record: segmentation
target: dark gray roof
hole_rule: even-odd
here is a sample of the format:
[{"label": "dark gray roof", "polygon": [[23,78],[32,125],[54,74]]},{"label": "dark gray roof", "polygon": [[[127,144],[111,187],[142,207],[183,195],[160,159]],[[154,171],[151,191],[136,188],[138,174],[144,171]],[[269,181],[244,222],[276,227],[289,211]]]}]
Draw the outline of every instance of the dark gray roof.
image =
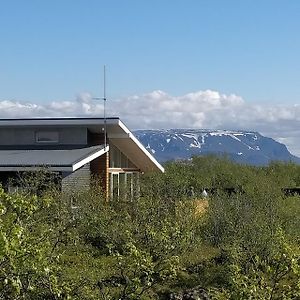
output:
[{"label": "dark gray roof", "polygon": [[101,118],[71,118],[65,117],[67,118],[21,118],[17,119],[7,118],[0,118],[0,126],[4,127],[8,127],[31,126],[76,126],[76,125],[80,126],[87,125],[85,126],[94,125],[102,125],[102,127],[105,122],[107,125],[112,124],[112,125],[117,124],[121,120],[117,117]]},{"label": "dark gray roof", "polygon": [[[119,118],[115,117],[115,118],[46,118],[20,119],[0,119],[0,128],[19,128],[41,127],[45,128],[70,126],[72,127],[83,126],[91,132],[100,133],[106,127],[109,142],[113,144],[123,152],[141,172],[159,171],[164,172],[164,169],[158,162],[136,138]],[[3,160],[0,156],[0,171],[4,169],[3,164]],[[31,153],[28,158],[32,158]]]},{"label": "dark gray roof", "polygon": [[0,167],[16,167],[20,166],[24,167],[41,166],[49,166],[72,167],[76,164],[88,160],[89,156],[93,159],[101,155],[106,152],[104,145],[99,145],[85,148],[66,150],[0,150]]}]

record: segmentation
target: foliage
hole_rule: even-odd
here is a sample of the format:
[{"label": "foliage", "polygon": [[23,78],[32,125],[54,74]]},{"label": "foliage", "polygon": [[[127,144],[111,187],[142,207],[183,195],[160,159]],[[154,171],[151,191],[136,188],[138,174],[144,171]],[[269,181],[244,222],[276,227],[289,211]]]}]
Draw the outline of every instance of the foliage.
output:
[{"label": "foliage", "polygon": [[0,292],[0,299],[52,299],[67,298],[64,286],[59,283],[57,274],[59,270],[59,255],[54,254],[52,247],[51,240],[55,234],[52,228],[45,223],[41,223],[40,210],[47,210],[51,205],[51,199],[47,197],[38,198],[33,196],[18,194],[7,195],[1,187],[0,192]]},{"label": "foliage", "polygon": [[[170,209],[170,203],[160,204],[156,199],[146,198],[141,198],[134,202],[116,202],[111,205],[102,202],[95,214],[90,214],[79,220],[78,227],[83,244],[92,246],[94,250],[93,258],[98,261],[105,260],[111,272],[100,272],[87,280],[95,287],[95,294],[100,295],[106,299],[138,299],[147,295],[152,298],[156,287],[175,278],[181,267],[179,257],[193,245],[199,244],[199,239],[193,235],[198,224],[190,212],[194,208],[188,203],[180,203],[180,209],[176,212],[174,208]],[[80,300],[84,297],[81,293]]]},{"label": "foliage", "polygon": [[[37,174],[22,174],[18,180],[24,187],[19,193],[9,194],[0,189],[0,299],[106,299],[168,299],[169,293],[201,287],[208,291],[213,299],[298,299],[300,295],[300,237],[300,197],[284,195],[283,189],[300,185],[300,167],[294,164],[273,162],[268,167],[254,167],[235,164],[225,158],[210,157],[194,157],[192,161],[166,164],[166,174],[150,174],[143,176],[141,184],[141,197],[130,202],[127,198],[106,202],[97,182],[91,190],[79,193],[63,194],[56,190],[57,177],[50,181],[47,171]],[[203,198],[204,188],[208,193],[208,197]]]},{"label": "foliage", "polygon": [[259,299],[263,300],[272,299],[298,299],[300,296],[300,254],[299,247],[293,247],[286,240],[281,230],[279,230],[274,238],[277,243],[276,251],[268,257],[261,257],[256,255],[250,260],[245,258],[244,250],[238,247],[231,248],[230,258],[231,260],[229,267],[229,278],[230,284],[228,289],[220,291],[214,290],[212,293],[215,299],[224,299],[225,295],[229,299]]}]

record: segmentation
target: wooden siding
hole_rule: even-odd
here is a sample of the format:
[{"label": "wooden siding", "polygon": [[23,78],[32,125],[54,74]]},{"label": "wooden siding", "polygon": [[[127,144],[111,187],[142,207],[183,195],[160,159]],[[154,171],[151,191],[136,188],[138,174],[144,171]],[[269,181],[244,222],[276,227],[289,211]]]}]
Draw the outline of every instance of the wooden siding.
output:
[{"label": "wooden siding", "polygon": [[88,131],[87,137],[88,145],[91,146],[99,145],[104,144],[104,133],[95,133]]},{"label": "wooden siding", "polygon": [[98,179],[101,186],[106,197],[108,197],[109,179],[108,168],[109,160],[109,156],[108,152],[92,161],[90,165],[91,174],[97,181]]},{"label": "wooden siding", "polygon": [[[106,153],[105,154],[97,158],[90,163],[91,176],[97,181],[98,181],[102,188],[106,198],[108,198],[109,184],[109,176],[108,172],[109,164],[109,155],[110,154]],[[88,142],[89,146],[92,146],[104,144],[105,140],[104,137],[104,133],[95,133],[88,131]],[[107,142],[108,144],[108,139]]]}]

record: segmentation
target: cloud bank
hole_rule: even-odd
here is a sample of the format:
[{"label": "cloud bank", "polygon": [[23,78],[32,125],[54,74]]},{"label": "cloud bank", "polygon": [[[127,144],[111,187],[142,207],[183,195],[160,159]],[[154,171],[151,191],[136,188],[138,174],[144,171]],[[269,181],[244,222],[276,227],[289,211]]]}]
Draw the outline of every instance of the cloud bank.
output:
[{"label": "cloud bank", "polygon": [[[118,116],[132,129],[187,128],[225,129],[258,131],[264,135],[271,137],[287,145],[290,151],[300,157],[300,105],[276,105],[254,104],[247,103],[243,98],[234,94],[227,95],[211,90],[199,91],[176,97],[159,90],[150,93],[119,99],[107,101],[107,116]],[[87,93],[79,95],[75,101],[56,101],[46,104],[25,103],[17,101],[0,100],[0,118],[51,117],[88,117],[103,116],[103,102],[95,100]]]}]

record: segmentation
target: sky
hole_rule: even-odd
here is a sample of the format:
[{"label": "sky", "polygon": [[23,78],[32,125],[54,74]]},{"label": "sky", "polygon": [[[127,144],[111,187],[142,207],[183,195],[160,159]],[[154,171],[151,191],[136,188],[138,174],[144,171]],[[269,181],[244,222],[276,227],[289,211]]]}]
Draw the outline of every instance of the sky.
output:
[{"label": "sky", "polygon": [[0,0],[0,117],[103,116],[101,103],[91,98],[103,95],[103,66],[106,65],[107,115],[118,116],[132,129],[155,128],[191,128],[248,130],[257,131],[286,144],[291,152],[300,156],[300,0],[156,0],[75,0]]}]

